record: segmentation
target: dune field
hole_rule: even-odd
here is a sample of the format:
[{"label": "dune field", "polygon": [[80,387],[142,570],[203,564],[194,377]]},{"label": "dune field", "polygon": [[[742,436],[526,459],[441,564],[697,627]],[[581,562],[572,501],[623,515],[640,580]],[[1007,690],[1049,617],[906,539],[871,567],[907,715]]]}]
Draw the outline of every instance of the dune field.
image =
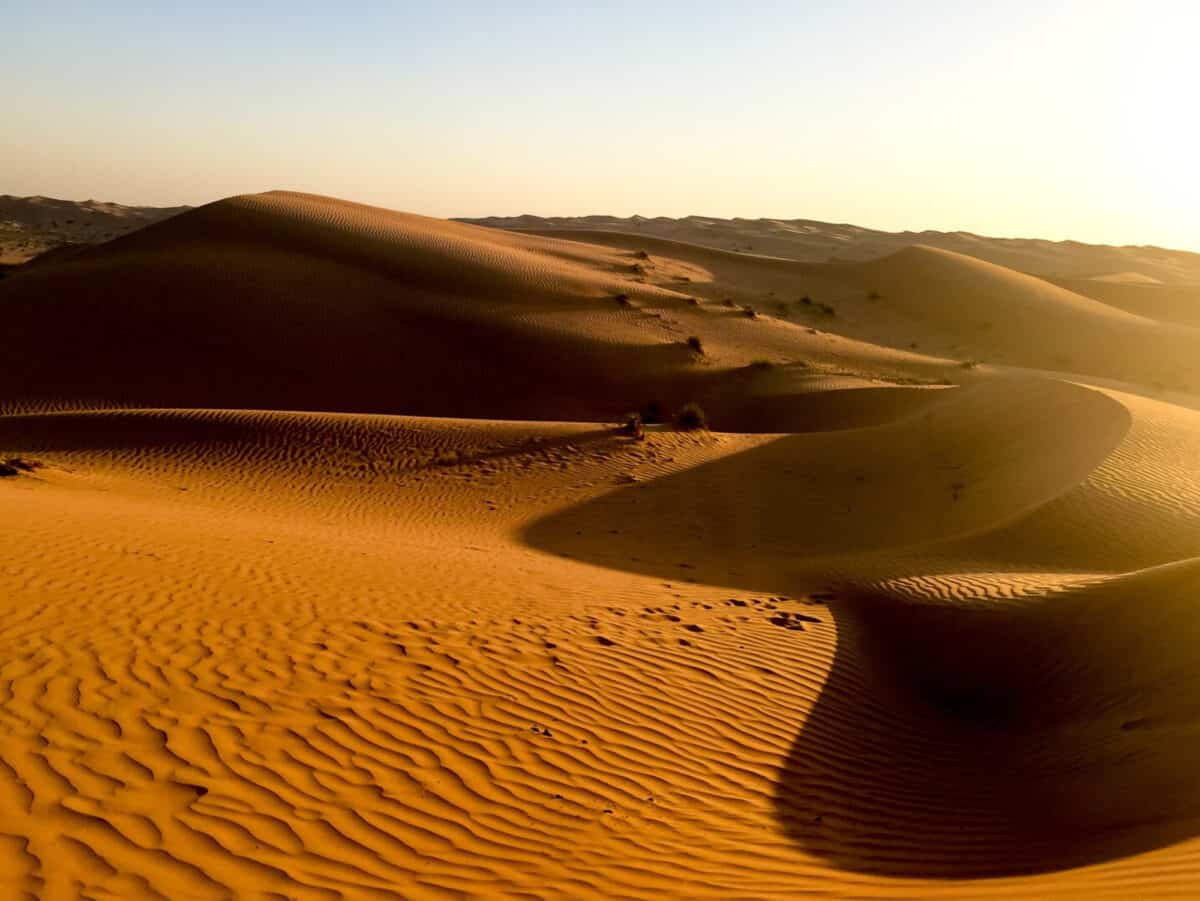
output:
[{"label": "dune field", "polygon": [[[313,195],[278,192],[220,200],[101,244],[13,267],[0,283],[0,897],[61,899],[656,898],[1190,898],[1200,893],[1200,789],[1193,775],[1200,730],[1200,308],[1194,286],[1168,265],[1083,272],[1072,264],[1051,280],[940,247],[907,246],[877,257],[832,263],[758,255],[657,235],[526,222],[520,232],[399,213]],[[709,428],[681,429],[671,419],[688,402],[702,407]],[[620,427],[631,411],[647,420],[642,439]]]},{"label": "dune field", "polygon": [[0,267],[19,264],[53,250],[108,240],[185,211],[188,207],[136,207],[90,200],[74,201],[43,197],[18,197],[0,194]]}]

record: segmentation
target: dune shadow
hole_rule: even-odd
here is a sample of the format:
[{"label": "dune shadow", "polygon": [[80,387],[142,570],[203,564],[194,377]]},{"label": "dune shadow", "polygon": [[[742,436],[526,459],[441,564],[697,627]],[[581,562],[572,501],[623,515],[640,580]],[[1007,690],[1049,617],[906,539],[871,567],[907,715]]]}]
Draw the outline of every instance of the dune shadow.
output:
[{"label": "dune shadow", "polygon": [[[1114,627],[1085,591],[1075,600],[1056,595],[1019,609],[905,604],[889,597],[850,592],[829,603],[839,634],[833,665],[819,698],[792,745],[776,782],[775,805],[780,824],[794,841],[842,869],[897,877],[963,879],[1039,874],[1104,862],[1164,847],[1200,834],[1200,795],[1190,762],[1199,750],[1195,732],[1145,727],[1147,719],[1119,709],[1139,694],[1133,684],[1102,689],[1090,667],[1140,667],[1138,643],[1172,640],[1170,630],[1127,635],[1122,656],[1103,646]],[[1195,627],[1181,633],[1188,648],[1195,648]]]},{"label": "dune shadow", "polygon": [[[924,530],[902,490],[884,501],[853,460],[837,465],[836,435],[789,436],[676,474],[607,494],[532,523],[521,536],[532,547],[598,565],[676,581],[698,582],[797,598],[814,594],[825,599],[839,634],[832,668],[811,712],[802,720],[775,782],[774,807],[781,829],[804,850],[843,870],[889,876],[953,880],[1042,873],[1106,861],[1159,848],[1200,834],[1200,787],[1192,776],[1200,722],[1200,695],[1192,720],[1178,713],[1145,715],[1146,698],[1169,698],[1179,682],[1200,683],[1191,651],[1200,646],[1200,619],[1191,614],[1190,597],[1200,596],[1200,574],[1176,585],[1180,600],[1147,615],[1139,604],[1160,595],[1154,579],[1110,584],[1014,604],[931,599],[921,603],[862,587],[827,562],[885,548],[907,532]],[[940,472],[912,484],[916,494],[942,490]],[[1107,441],[1097,445],[1091,467],[1111,449]],[[787,472],[786,481],[762,477]]]}]

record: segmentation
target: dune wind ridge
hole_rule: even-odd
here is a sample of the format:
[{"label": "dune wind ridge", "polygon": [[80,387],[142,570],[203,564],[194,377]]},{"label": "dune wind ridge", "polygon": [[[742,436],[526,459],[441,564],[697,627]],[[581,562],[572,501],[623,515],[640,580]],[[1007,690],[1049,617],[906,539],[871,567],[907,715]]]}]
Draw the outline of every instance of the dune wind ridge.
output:
[{"label": "dune wind ridge", "polygon": [[728,246],[696,232],[733,234],[717,223],[655,229],[614,222],[509,221],[510,232],[289,191],[222,199],[110,240],[8,269],[0,285],[6,343],[0,370],[0,896],[16,898],[1016,898],[1185,898],[1200,881],[1200,792],[1192,775],[1200,729],[1200,404],[1200,339],[1179,264],[1147,267],[1136,250],[1056,257],[1053,245],[995,247],[1063,266],[1037,270],[917,241],[831,262],[759,248],[759,225]]}]

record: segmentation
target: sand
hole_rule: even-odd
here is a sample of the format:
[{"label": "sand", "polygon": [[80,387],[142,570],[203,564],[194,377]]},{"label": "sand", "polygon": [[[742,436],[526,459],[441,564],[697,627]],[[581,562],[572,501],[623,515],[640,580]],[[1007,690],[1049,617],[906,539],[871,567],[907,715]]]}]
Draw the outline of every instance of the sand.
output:
[{"label": "sand", "polygon": [[[0,484],[0,896],[18,898],[795,898],[1192,897],[1200,880],[1200,796],[1192,774],[1200,715],[1194,598],[1200,582],[1200,415],[1150,382],[1191,379],[1192,331],[1014,271],[936,249],[907,250],[876,262],[820,265],[600,234],[590,243],[430,219],[279,191],[222,201],[69,257],[13,271],[0,285],[5,334],[0,460],[17,460]],[[617,430],[622,412],[701,400],[713,430],[650,425],[642,442]]]},{"label": "sand", "polygon": [[74,201],[35,196],[26,198],[0,194],[0,267],[23,263],[43,254],[50,253],[56,255],[73,247],[106,241],[186,211],[188,207],[135,207],[92,200]]},{"label": "sand", "polygon": [[612,232],[667,239],[749,254],[774,256],[809,262],[871,261],[917,245],[959,253],[1027,273],[1053,278],[1096,279],[1111,282],[1200,286],[1200,254],[1152,246],[1117,246],[1088,244],[1076,241],[990,237],[962,231],[888,232],[850,224],[804,219],[729,219],[694,215],[680,218],[632,216],[623,218],[611,216],[547,217],[526,215],[511,217],[491,217],[460,220],[496,228],[523,231],[570,230]]}]

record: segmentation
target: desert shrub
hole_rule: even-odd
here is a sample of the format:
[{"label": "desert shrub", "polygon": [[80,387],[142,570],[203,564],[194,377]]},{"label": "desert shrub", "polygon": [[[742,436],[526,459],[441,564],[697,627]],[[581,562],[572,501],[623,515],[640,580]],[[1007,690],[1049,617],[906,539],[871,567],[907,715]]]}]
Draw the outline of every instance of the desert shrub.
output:
[{"label": "desert shrub", "polygon": [[749,365],[750,368],[757,370],[767,370],[773,368],[775,364],[769,360],[764,358],[760,358],[752,361]]},{"label": "desert shrub", "polygon": [[962,361],[958,364],[961,369],[971,370],[977,368],[980,362],[976,360],[970,359]]},{"label": "desert shrub", "polygon": [[823,313],[827,315],[832,316],[837,315],[835,310],[830,304],[822,303],[818,305],[820,309]]},{"label": "desert shrub", "polygon": [[686,344],[695,354],[703,355],[704,353],[702,342],[698,336],[694,336],[687,337]]},{"label": "desert shrub", "polygon": [[750,319],[756,319],[758,315],[755,309],[750,306],[746,306],[742,311],[742,315]]},{"label": "desert shrub", "polygon": [[665,418],[663,408],[661,403],[657,401],[651,401],[643,406],[640,414],[644,423],[650,424],[663,423]]},{"label": "desert shrub", "polygon": [[615,299],[618,304],[622,306],[631,306],[631,301],[629,295],[625,293],[619,293],[615,295]]},{"label": "desert shrub", "polygon": [[693,431],[707,428],[707,418],[702,408],[694,402],[687,402],[678,412],[675,417],[675,426],[682,431]]},{"label": "desert shrub", "polygon": [[732,298],[727,297],[723,299],[722,304],[726,307],[731,308],[735,308],[736,304]]},{"label": "desert shrub", "polygon": [[634,253],[634,255],[637,259],[644,260],[649,260],[650,256],[647,251],[643,250],[639,250]]},{"label": "desert shrub", "polygon": [[644,421],[640,413],[635,412],[627,414],[624,418],[619,432],[640,441],[644,439],[645,435]]},{"label": "desert shrub", "polygon": [[875,301],[880,300],[882,296],[877,290],[873,290],[868,293],[867,298],[868,300]]},{"label": "desert shrub", "polygon": [[813,301],[811,297],[805,294],[800,300],[801,303],[805,305],[812,305]]},{"label": "desert shrub", "polygon": [[19,457],[11,457],[0,462],[0,477],[13,477],[23,472],[28,473],[33,471],[42,467],[41,463],[37,461],[29,460]]},{"label": "desert shrub", "polygon": [[699,298],[695,297],[688,297],[688,303],[693,306],[700,306],[701,302]]}]

